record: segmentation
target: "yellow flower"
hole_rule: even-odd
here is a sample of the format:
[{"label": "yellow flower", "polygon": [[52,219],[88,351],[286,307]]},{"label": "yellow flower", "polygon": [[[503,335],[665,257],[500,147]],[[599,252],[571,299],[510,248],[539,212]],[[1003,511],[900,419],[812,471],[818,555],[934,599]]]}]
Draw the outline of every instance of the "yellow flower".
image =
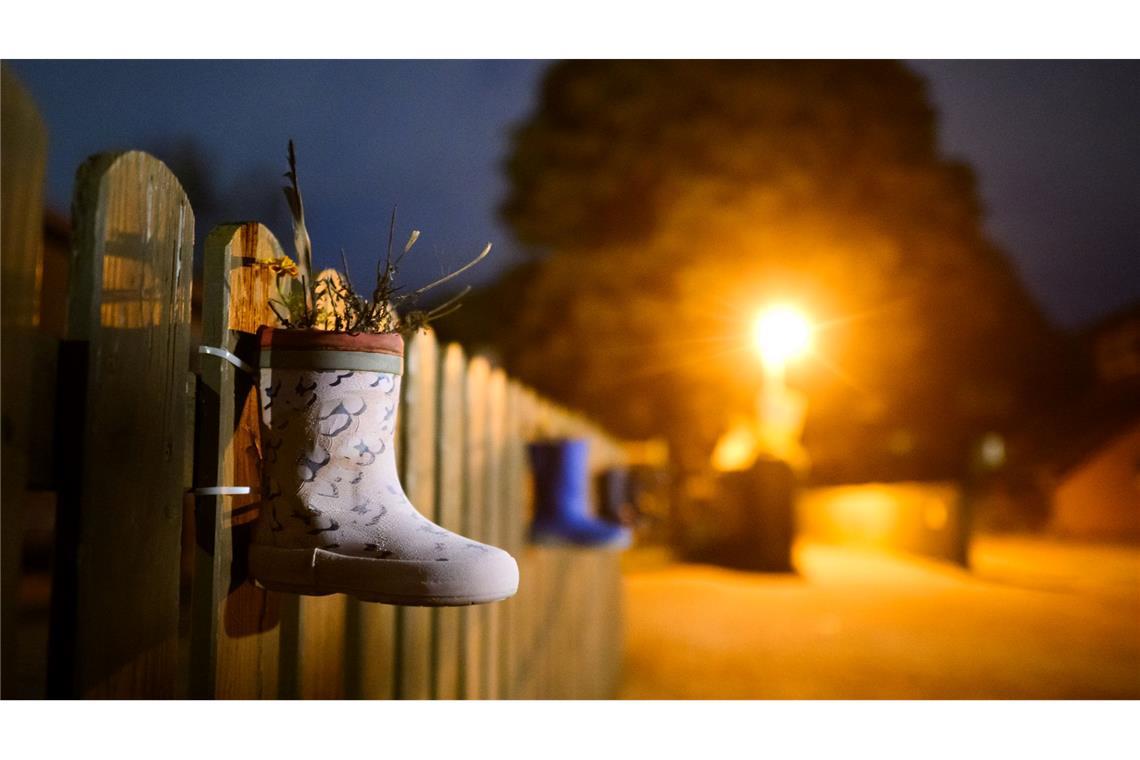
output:
[{"label": "yellow flower", "polygon": [[286,274],[292,277],[297,277],[299,273],[298,267],[294,261],[287,256],[282,256],[282,258],[277,261],[276,271]]},{"label": "yellow flower", "polygon": [[287,256],[283,256],[278,259],[259,259],[255,261],[255,265],[265,267],[277,273],[295,277],[299,275],[299,270],[295,262]]}]

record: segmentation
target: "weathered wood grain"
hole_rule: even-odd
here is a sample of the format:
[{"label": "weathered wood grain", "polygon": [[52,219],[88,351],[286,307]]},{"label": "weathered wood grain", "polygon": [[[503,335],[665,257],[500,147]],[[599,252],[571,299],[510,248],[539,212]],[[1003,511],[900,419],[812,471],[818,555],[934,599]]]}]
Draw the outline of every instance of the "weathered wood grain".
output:
[{"label": "weathered wood grain", "polygon": [[0,616],[8,633],[2,637],[0,661],[0,695],[7,698],[15,697],[18,652],[17,621],[21,552],[32,427],[32,403],[35,386],[50,381],[45,377],[34,377],[35,332],[38,320],[43,228],[43,190],[47,142],[46,132],[35,104],[6,65],[0,72],[0,133],[2,161],[0,165],[0,310],[0,413],[2,437],[0,472]]},{"label": "weathered wood grain", "polygon": [[535,699],[535,655],[533,649],[534,631],[542,586],[531,560],[531,551],[526,542],[527,531],[532,514],[533,487],[528,458],[525,448],[527,442],[536,437],[537,414],[536,397],[531,390],[520,386],[516,458],[516,487],[518,491],[517,501],[514,506],[514,525],[509,526],[509,533],[514,535],[514,554],[520,565],[520,586],[518,598],[514,605],[512,652],[513,683],[512,698],[523,699]]},{"label": "weathered wood grain", "polygon": [[163,164],[145,153],[133,152],[97,155],[79,168],[73,205],[75,234],[68,311],[69,359],[61,362],[61,398],[69,399],[58,442],[68,480],[61,487],[57,528],[60,538],[53,596],[52,677],[49,688],[53,694],[95,697],[170,697],[176,695],[179,600],[179,565],[182,501],[190,479],[193,384],[189,356],[193,214],[177,180]]},{"label": "weathered wood grain", "polygon": [[[542,598],[545,588],[539,566],[535,559],[535,549],[524,542],[526,533],[533,514],[533,483],[528,456],[524,453],[524,470],[521,483],[523,496],[519,505],[520,523],[515,529],[519,544],[515,555],[520,565],[520,597],[517,605],[518,619],[515,641],[515,667],[516,699],[536,699],[538,695],[539,663],[536,646],[538,625],[541,618]],[[523,445],[539,436],[539,404],[537,396],[530,389],[524,389],[522,413],[520,417],[520,434]]]},{"label": "weathered wood grain", "polygon": [[[487,455],[488,442],[487,429],[487,385],[491,367],[485,358],[477,356],[469,360],[465,392],[465,460],[463,534],[480,541],[485,540],[484,512],[486,499]],[[486,635],[486,605],[464,608],[461,612],[462,666],[461,670],[462,698],[480,699],[485,697],[484,673],[484,639]]]},{"label": "weathered wood grain", "polygon": [[359,605],[360,625],[360,697],[367,699],[393,699],[396,695],[396,675],[397,671],[396,648],[396,607],[381,604],[360,602],[349,600],[351,604]]},{"label": "weathered wood grain", "polygon": [[300,633],[300,596],[293,594],[281,594],[279,605],[280,622],[278,636],[277,683],[278,687],[277,698],[282,699],[297,699],[300,695],[300,672],[299,667]]},{"label": "weathered wood grain", "polygon": [[298,696],[302,699],[342,699],[346,697],[345,659],[345,639],[347,598],[341,594],[324,596],[299,596],[298,675]]},{"label": "weathered wood grain", "polygon": [[[488,375],[486,390],[486,454],[484,480],[484,505],[481,540],[494,545],[502,545],[504,532],[501,527],[507,508],[503,494],[504,480],[503,466],[507,420],[506,395],[507,378],[503,370],[494,367]],[[480,676],[482,697],[486,699],[500,699],[502,690],[501,671],[502,603],[485,605],[482,611],[485,626],[481,657],[482,670]]]},{"label": "weathered wood grain", "polygon": [[[521,494],[515,454],[515,447],[520,439],[520,400],[521,388],[514,381],[507,381],[504,398],[504,417],[500,463],[501,481],[499,490],[501,507],[498,516],[498,541],[500,546],[517,558],[519,545],[515,539],[518,505]],[[515,685],[515,621],[519,597],[518,593],[499,605],[499,634],[496,641],[498,664],[499,699],[510,699],[514,697]]]},{"label": "weathered wood grain", "polygon": [[[197,397],[195,486],[238,485],[252,487],[251,495],[198,497],[196,504],[196,545],[189,679],[191,696],[247,699],[276,697],[278,690],[279,595],[256,586],[247,571],[248,546],[258,513],[260,484],[259,404],[255,382],[231,364],[214,356],[199,356],[200,374]],[[202,344],[223,348],[242,356],[256,366],[252,336],[261,325],[277,325],[277,318],[267,302],[277,296],[276,274],[255,262],[280,258],[284,253],[270,231],[258,223],[220,225],[208,235],[203,254]]]},{"label": "weathered wood grain", "polygon": [[[430,330],[414,335],[408,342],[405,353],[405,373],[402,384],[401,414],[403,418],[400,468],[402,485],[408,497],[421,513],[431,518],[436,512],[437,413],[438,399],[439,349],[434,335]],[[399,607],[397,611],[397,697],[404,699],[427,699],[431,697],[433,683],[432,666],[432,615],[430,609],[419,607]]]},{"label": "weathered wood grain", "polygon": [[[556,550],[548,547],[533,547],[532,558],[536,573],[541,579],[542,586],[537,598],[533,636],[531,646],[535,661],[535,679],[534,690],[536,699],[551,699],[554,694],[554,686],[558,676],[554,669],[555,659],[555,647],[557,642],[558,608],[565,601],[557,584],[556,561]],[[555,408],[553,403],[545,399],[539,399],[536,405],[536,437],[540,439],[556,435],[552,421]]]},{"label": "weathered wood grain", "polygon": [[[437,460],[437,505],[436,522],[446,529],[461,533],[464,529],[463,515],[465,492],[465,412],[467,360],[459,344],[449,344],[442,351],[438,391]],[[456,608],[439,608],[433,611],[433,699],[458,699],[461,695],[461,624],[466,612]]]}]

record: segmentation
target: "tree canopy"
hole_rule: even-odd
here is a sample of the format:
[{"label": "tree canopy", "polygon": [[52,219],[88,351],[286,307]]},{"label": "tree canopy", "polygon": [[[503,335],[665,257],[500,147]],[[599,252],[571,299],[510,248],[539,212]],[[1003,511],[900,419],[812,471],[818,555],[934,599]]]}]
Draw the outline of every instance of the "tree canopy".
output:
[{"label": "tree canopy", "polygon": [[819,323],[818,350],[791,377],[810,398],[806,443],[819,477],[931,476],[957,469],[973,436],[1002,426],[1055,388],[1062,347],[998,249],[984,237],[982,210],[970,168],[939,153],[936,118],[922,79],[897,62],[592,61],[556,63],[545,77],[536,111],[516,130],[505,169],[511,185],[501,213],[534,258],[473,298],[442,330],[471,343],[490,342],[509,369],[548,394],[585,410],[623,436],[666,436],[683,466],[699,467],[732,417],[751,412],[762,376],[748,340],[752,315],[772,300],[799,302]]}]

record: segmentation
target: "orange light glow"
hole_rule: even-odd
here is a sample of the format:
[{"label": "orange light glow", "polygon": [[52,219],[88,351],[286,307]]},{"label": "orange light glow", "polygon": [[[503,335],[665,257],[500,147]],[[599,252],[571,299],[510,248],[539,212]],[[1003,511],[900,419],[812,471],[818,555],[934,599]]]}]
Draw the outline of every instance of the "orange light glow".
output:
[{"label": "orange light glow", "polygon": [[715,470],[722,472],[742,471],[750,468],[755,461],[760,447],[760,443],[754,425],[742,420],[737,420],[728,431],[721,436],[716,445],[712,457],[712,464]]},{"label": "orange light glow", "polygon": [[813,327],[809,319],[801,310],[789,305],[777,305],[768,308],[759,314],[755,321],[753,337],[755,345],[765,366],[773,370],[780,370],[789,362],[802,357],[809,352],[812,346]]}]

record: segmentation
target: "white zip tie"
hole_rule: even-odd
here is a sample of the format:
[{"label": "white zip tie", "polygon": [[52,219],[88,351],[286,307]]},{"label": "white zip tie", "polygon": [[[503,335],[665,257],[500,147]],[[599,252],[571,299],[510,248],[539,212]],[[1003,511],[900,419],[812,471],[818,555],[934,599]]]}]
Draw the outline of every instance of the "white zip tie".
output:
[{"label": "white zip tie", "polygon": [[212,486],[208,487],[202,487],[191,489],[191,493],[197,496],[241,495],[247,495],[251,493],[251,487],[247,486]]},{"label": "white zip tie", "polygon": [[[223,348],[204,345],[198,345],[198,353],[218,357],[230,363],[247,374],[252,376],[256,375],[256,371],[253,367],[231,352]],[[198,496],[247,495],[251,493],[251,486],[209,486],[189,489],[191,494]]]},{"label": "white zip tie", "polygon": [[223,348],[204,345],[198,345],[198,352],[220,358],[230,363],[248,375],[252,376],[256,376],[257,372],[255,368],[231,352]]}]

